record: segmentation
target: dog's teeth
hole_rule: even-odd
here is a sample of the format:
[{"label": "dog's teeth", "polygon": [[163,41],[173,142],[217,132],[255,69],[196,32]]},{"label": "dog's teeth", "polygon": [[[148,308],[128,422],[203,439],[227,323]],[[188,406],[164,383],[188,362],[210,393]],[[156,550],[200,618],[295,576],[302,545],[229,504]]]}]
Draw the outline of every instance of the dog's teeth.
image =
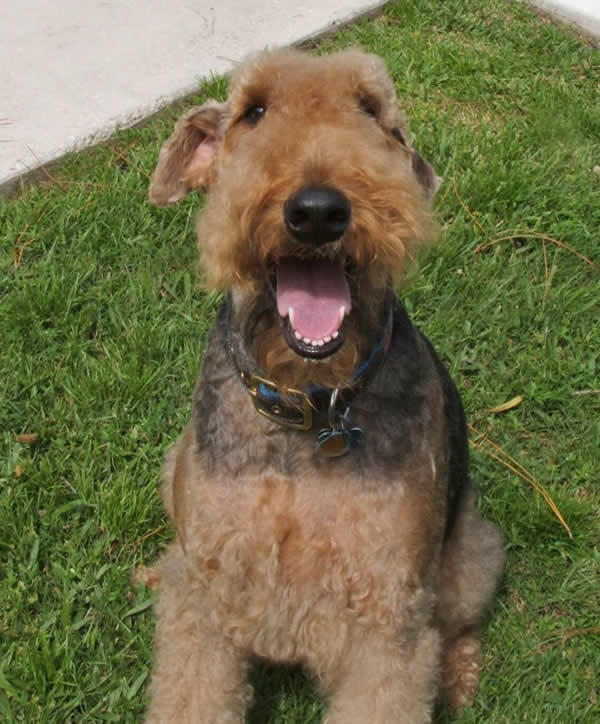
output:
[{"label": "dog's teeth", "polygon": [[292,306],[288,307],[288,315],[290,323],[293,328],[294,324],[294,311]]},{"label": "dog's teeth", "polygon": [[338,337],[339,335],[339,331],[335,331],[332,335],[333,340],[334,339]]},{"label": "dog's teeth", "polygon": [[339,309],[339,317],[341,322],[343,322],[345,314],[346,309],[345,305],[341,305]]},{"label": "dog's teeth", "polygon": [[311,344],[311,340],[308,338],[305,337],[301,340],[306,344]]},{"label": "dog's teeth", "polygon": [[301,340],[302,338],[301,334],[297,331],[294,332],[296,339]]},{"label": "dog's teeth", "polygon": [[331,340],[332,339],[331,336],[325,336],[323,339],[324,343],[329,343]]}]

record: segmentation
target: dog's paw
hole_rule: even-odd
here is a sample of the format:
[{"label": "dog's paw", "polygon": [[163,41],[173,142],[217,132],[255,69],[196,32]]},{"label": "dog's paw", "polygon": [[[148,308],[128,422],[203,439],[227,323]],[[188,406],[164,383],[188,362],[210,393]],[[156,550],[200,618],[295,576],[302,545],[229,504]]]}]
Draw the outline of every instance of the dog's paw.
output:
[{"label": "dog's paw", "polygon": [[156,590],[160,587],[161,579],[161,573],[160,568],[141,566],[135,569],[131,577],[131,581],[132,585],[142,584],[152,590]]},{"label": "dog's paw", "polygon": [[478,690],[481,671],[481,653],[479,640],[475,637],[469,635],[457,639],[447,644],[442,655],[441,668],[440,672],[441,676],[440,685],[442,695],[452,710],[459,711],[472,705]]}]

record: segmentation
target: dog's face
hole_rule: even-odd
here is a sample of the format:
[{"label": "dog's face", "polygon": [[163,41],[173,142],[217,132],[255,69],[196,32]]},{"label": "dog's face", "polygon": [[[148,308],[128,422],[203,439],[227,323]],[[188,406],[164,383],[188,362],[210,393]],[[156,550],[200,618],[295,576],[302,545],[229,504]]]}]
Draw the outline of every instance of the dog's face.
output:
[{"label": "dog's face", "polygon": [[150,200],[157,204],[172,204],[193,189],[208,188],[209,194],[197,228],[203,263],[209,283],[218,288],[234,290],[241,296],[269,291],[280,334],[294,354],[304,358],[327,359],[342,347],[354,308],[376,301],[390,279],[400,277],[415,245],[435,235],[429,206],[439,181],[432,168],[409,146],[405,125],[397,105],[394,87],[380,58],[351,49],[321,58],[294,51],[266,52],[243,63],[233,74],[228,102],[210,103],[185,113],[162,150],[151,184]]}]

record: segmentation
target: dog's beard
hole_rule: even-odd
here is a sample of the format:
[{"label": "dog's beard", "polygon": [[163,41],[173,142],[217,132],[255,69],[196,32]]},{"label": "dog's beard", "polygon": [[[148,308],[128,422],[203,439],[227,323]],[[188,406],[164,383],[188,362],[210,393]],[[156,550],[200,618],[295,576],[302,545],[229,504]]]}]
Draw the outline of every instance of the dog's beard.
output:
[{"label": "dog's beard", "polygon": [[354,278],[347,278],[350,296],[350,313],[345,315],[340,343],[337,349],[324,358],[310,357],[297,352],[286,336],[289,331],[289,314],[284,320],[279,313],[276,282],[266,280],[261,290],[246,294],[234,295],[234,323],[239,330],[246,350],[255,363],[261,374],[279,386],[301,389],[311,384],[331,387],[351,385],[353,373],[373,345],[377,343],[381,332],[381,312],[386,290],[368,290],[368,284],[359,284]]},{"label": "dog's beard", "polygon": [[253,348],[253,355],[259,368],[264,371],[265,376],[277,385],[294,389],[302,389],[309,385],[320,385],[330,387],[351,385],[352,374],[361,359],[362,341],[356,328],[348,321],[343,342],[339,349],[324,359],[318,359],[299,355],[287,341],[283,325],[275,311],[272,315],[272,324],[264,326],[263,331],[255,337]]}]

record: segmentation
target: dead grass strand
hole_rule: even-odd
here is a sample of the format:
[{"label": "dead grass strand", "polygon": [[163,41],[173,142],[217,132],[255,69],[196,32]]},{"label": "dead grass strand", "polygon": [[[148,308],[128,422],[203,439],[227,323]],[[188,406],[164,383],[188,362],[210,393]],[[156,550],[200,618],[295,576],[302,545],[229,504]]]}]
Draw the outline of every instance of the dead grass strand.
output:
[{"label": "dead grass strand", "polygon": [[600,626],[595,626],[593,627],[577,628],[568,630],[561,633],[557,634],[556,640],[550,642],[539,647],[529,655],[538,655],[546,652],[576,637],[590,635],[600,635]]},{"label": "dead grass strand", "polygon": [[498,238],[492,239],[477,246],[474,250],[474,254],[480,253],[493,246],[505,241],[514,241],[518,239],[535,239],[539,241],[551,243],[575,255],[589,265],[600,271],[600,265],[572,247],[559,240],[541,233],[535,232],[526,232],[522,233],[516,231]]},{"label": "dead grass strand", "polygon": [[561,513],[558,507],[551,496],[545,488],[524,466],[511,456],[500,446],[491,440],[485,433],[481,434],[469,423],[469,430],[477,436],[477,440],[471,440],[472,445],[481,450],[513,472],[519,477],[531,485],[545,501],[559,521],[571,539],[573,538],[572,532]]},{"label": "dead grass strand", "polygon": [[452,177],[452,182],[455,194],[458,201],[465,212],[469,216],[473,222],[477,227],[484,236],[487,232],[478,220],[473,212],[468,208],[466,204],[462,199],[458,191],[455,177]]}]

